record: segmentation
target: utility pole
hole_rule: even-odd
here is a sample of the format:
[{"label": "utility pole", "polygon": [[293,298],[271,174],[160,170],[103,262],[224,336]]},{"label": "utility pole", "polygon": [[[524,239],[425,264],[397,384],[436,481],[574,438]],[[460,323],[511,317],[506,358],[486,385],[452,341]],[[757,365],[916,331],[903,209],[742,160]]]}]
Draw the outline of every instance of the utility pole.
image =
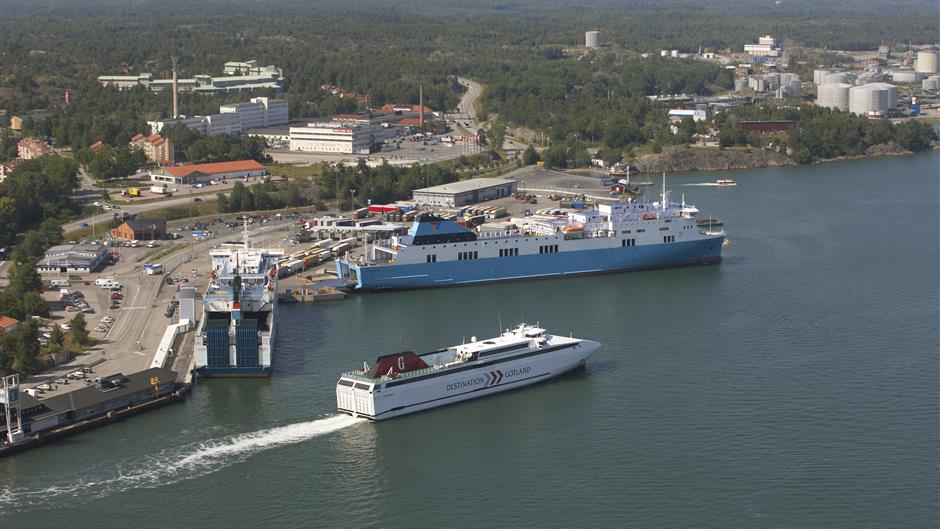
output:
[{"label": "utility pole", "polygon": [[350,189],[351,202],[350,203],[350,210],[353,211],[355,210],[354,203],[354,195],[356,191],[356,189]]}]

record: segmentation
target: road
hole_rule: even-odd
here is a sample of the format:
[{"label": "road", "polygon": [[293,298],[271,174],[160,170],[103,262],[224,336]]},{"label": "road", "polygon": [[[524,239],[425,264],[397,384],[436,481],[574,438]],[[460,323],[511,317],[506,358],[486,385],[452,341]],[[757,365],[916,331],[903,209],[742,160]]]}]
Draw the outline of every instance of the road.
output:
[{"label": "road", "polygon": [[467,118],[471,123],[472,128],[476,130],[479,125],[477,121],[477,115],[474,106],[477,100],[482,94],[482,86],[478,83],[472,80],[464,78],[458,78],[458,82],[467,87],[467,91],[461,99],[458,105],[458,112]]}]

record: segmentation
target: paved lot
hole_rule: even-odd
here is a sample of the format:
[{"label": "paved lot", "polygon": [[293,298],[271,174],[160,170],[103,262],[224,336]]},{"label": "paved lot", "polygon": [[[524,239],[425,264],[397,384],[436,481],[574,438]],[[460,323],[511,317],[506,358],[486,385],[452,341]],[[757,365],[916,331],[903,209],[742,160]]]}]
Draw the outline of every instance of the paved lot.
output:
[{"label": "paved lot", "polygon": [[[73,281],[69,289],[81,291],[87,301],[95,310],[95,314],[86,314],[86,320],[92,337],[99,340],[98,344],[72,360],[26,380],[24,386],[31,387],[65,377],[69,373],[89,366],[93,371],[91,378],[120,372],[127,373],[138,371],[148,367],[168,325],[178,322],[178,312],[171,318],[166,317],[164,311],[175,295],[177,286],[165,284],[165,276],[185,277],[194,283],[199,294],[204,290],[207,279],[205,272],[209,267],[208,250],[226,240],[240,240],[241,228],[216,230],[216,237],[190,245],[195,260],[189,261],[190,251],[185,247],[157,260],[166,268],[165,275],[147,275],[142,271],[142,264],[150,261],[145,256],[153,250],[146,248],[120,248],[121,259],[117,265],[108,267],[98,273],[81,275],[81,281]],[[281,247],[289,226],[287,221],[265,223],[250,229],[253,244]],[[100,277],[115,277],[122,285],[123,300],[120,308],[109,310],[109,292],[95,285],[94,280]],[[61,325],[73,317],[75,313],[58,310],[51,314],[53,321]],[[92,331],[106,314],[115,319],[107,332]],[[67,385],[59,385],[56,391],[68,391],[77,387],[74,381]],[[201,296],[197,296],[197,317],[201,312]],[[47,293],[52,298],[58,297],[56,293]],[[181,241],[161,241],[165,244]],[[192,274],[195,267],[198,277]]]}]

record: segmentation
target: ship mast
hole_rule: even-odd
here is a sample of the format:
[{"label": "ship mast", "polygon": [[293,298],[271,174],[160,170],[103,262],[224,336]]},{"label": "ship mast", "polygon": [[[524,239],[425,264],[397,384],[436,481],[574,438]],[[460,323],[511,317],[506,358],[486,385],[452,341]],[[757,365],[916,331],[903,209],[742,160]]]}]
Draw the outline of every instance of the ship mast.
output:
[{"label": "ship mast", "polygon": [[663,211],[667,210],[666,209],[667,192],[666,191],[666,172],[663,170],[662,183],[661,206]]},{"label": "ship mast", "polygon": [[243,241],[244,249],[247,250],[249,249],[250,245],[248,230],[247,228],[248,224],[247,218],[243,220]]}]

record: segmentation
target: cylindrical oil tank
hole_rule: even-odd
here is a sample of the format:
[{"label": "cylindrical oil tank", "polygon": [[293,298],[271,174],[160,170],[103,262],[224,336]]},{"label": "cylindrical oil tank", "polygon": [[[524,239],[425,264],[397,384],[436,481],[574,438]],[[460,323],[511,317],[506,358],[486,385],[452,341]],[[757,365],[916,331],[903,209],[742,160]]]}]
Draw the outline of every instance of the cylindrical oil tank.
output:
[{"label": "cylindrical oil tank", "polygon": [[835,70],[827,68],[822,68],[820,69],[815,69],[813,73],[813,81],[815,85],[820,85],[824,83],[824,76],[835,72]]},{"label": "cylindrical oil tank", "polygon": [[938,54],[936,51],[928,50],[924,50],[917,53],[916,72],[926,74],[934,74],[938,73]]},{"label": "cylindrical oil tank", "polygon": [[922,75],[916,72],[909,70],[897,70],[892,72],[892,81],[900,83],[914,83],[921,79]]},{"label": "cylindrical oil tank", "polygon": [[758,92],[765,92],[767,89],[767,83],[765,79],[763,78],[759,78],[761,79],[757,79],[756,88],[755,90]]},{"label": "cylindrical oil tank", "polygon": [[596,48],[601,46],[602,42],[602,36],[601,32],[597,31],[587,31],[585,34],[585,46],[591,48]]},{"label": "cylindrical oil tank", "polygon": [[852,85],[845,83],[835,83],[831,84],[823,84],[818,86],[817,105],[819,106],[847,111],[849,110],[849,93]]},{"label": "cylindrical oil tank", "polygon": [[747,89],[748,85],[747,79],[738,79],[734,81],[734,92],[741,92]]},{"label": "cylindrical oil tank", "polygon": [[795,79],[790,79],[788,85],[788,97],[800,97],[802,84],[798,77]]},{"label": "cylindrical oil tank", "polygon": [[833,72],[835,73],[830,73],[823,76],[821,84],[833,84],[848,83],[849,78],[847,74],[843,72]]},{"label": "cylindrical oil tank", "polygon": [[854,84],[859,85],[883,81],[883,76],[881,73],[874,71],[865,71],[858,75],[855,80]]},{"label": "cylindrical oil tank", "polygon": [[871,83],[863,85],[852,87],[849,92],[849,111],[856,114],[863,115],[873,112],[883,114],[897,106],[897,88],[893,85],[885,83]]}]

